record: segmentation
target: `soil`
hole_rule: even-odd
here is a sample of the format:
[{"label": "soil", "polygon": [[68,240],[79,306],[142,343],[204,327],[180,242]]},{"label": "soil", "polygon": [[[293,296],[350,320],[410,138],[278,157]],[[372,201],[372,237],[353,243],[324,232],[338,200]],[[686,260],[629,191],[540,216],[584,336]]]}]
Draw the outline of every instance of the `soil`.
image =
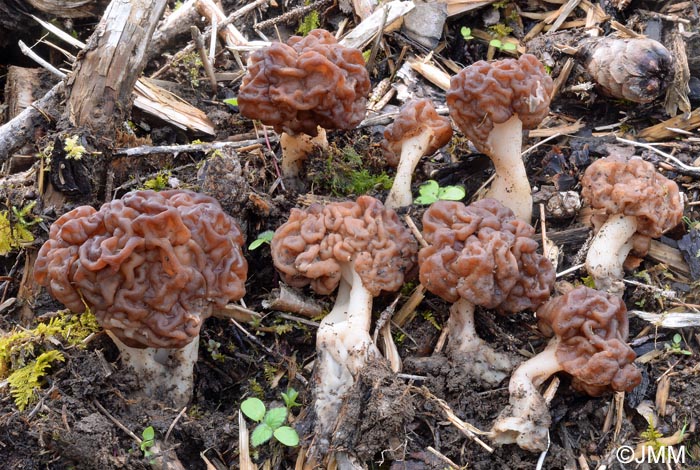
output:
[{"label": "soil", "polygon": [[[305,447],[313,438],[313,397],[316,318],[296,319],[265,306],[281,282],[271,263],[269,245],[244,251],[249,264],[245,308],[263,314],[250,322],[221,314],[208,319],[202,328],[193,399],[185,411],[164,407],[161,397],[139,397],[140,380],[119,363],[119,351],[105,334],[97,333],[81,346],[67,346],[57,339],[36,346],[61,349],[66,362],[54,364],[28,407],[20,412],[4,382],[0,382],[0,467],[22,469],[119,469],[178,468],[145,455],[137,440],[152,425],[160,449],[177,459],[187,470],[240,468],[239,409],[244,398],[257,395],[268,407],[283,406],[280,393],[295,388],[301,406],[292,408],[288,419],[301,435],[301,447],[289,448],[273,441],[252,449],[249,456],[260,468],[299,469]],[[401,375],[394,374],[382,360],[367,364],[346,397],[331,445],[332,451],[350,451],[365,468],[398,470],[459,468],[488,469],[534,469],[541,455],[509,445],[487,451],[449,420],[442,402],[461,420],[486,432],[509,400],[507,380],[496,388],[485,387],[436,350],[451,305],[429,293],[395,335],[404,367]],[[667,437],[683,429],[686,462],[670,468],[700,468],[700,442],[696,430],[700,400],[700,325],[664,330],[632,315],[630,322],[630,341],[639,358],[644,381],[630,394],[592,398],[573,390],[565,373],[551,402],[550,444],[542,469],[626,468],[615,458],[615,449],[647,440],[650,428]],[[298,184],[279,185],[275,159],[280,153],[276,142],[237,152],[225,150],[221,159],[208,160],[205,152],[164,153],[112,159],[113,186],[118,197],[167,168],[180,187],[196,189],[218,198],[225,210],[240,222],[248,244],[266,230],[274,230],[285,221],[292,207],[358,196],[351,191],[351,171],[363,169],[373,176],[395,171],[384,165],[379,145],[386,122],[345,132],[329,132],[330,151],[311,154]],[[623,121],[629,135],[667,118],[661,98],[643,106],[608,98],[595,91],[580,93],[563,90],[586,79],[579,64],[553,103],[548,128],[583,120],[585,128],[538,147],[527,157],[528,169],[536,200],[546,202],[556,191],[580,192],[578,178],[592,160],[623,149],[611,134],[601,136],[595,127]],[[30,281],[24,279],[52,221],[74,205],[103,203],[68,195],[66,206],[56,211],[31,180],[24,185],[2,185],[2,198],[9,206],[22,207],[34,199],[43,222],[32,228],[36,241],[2,260],[3,297],[17,302],[1,307],[0,334],[35,326],[44,315],[63,308],[43,291],[31,299],[20,289]],[[646,257],[640,260],[629,278],[645,285],[628,285],[624,298],[629,310],[698,312],[698,278]],[[205,77],[194,83],[187,68],[177,65],[163,76],[175,93],[205,112],[217,126],[216,142],[256,132],[252,122],[221,101],[237,94],[240,80],[227,81],[212,100]],[[476,152],[459,134],[444,149],[419,164],[414,176],[414,189],[429,178],[443,186],[461,184],[470,199],[492,174],[489,158]],[[500,317],[485,309],[476,309],[477,333],[499,350],[522,359],[542,349],[548,340],[538,331],[532,312]],[[558,273],[579,264],[588,233],[577,211],[560,214],[547,212],[547,233],[559,248]],[[448,44],[438,55],[464,65],[486,57],[486,44],[461,40],[461,26],[485,29],[490,6],[447,21]],[[198,138],[134,109],[132,116],[136,138],[120,146],[186,144]],[[689,221],[700,221],[698,173],[680,171],[649,150],[635,152],[655,164],[684,189],[688,199],[685,214]],[[421,53],[421,47],[397,31],[386,36],[371,73],[373,86],[390,74],[402,48]],[[583,34],[580,28],[535,38],[529,48],[548,58],[555,78],[567,57],[554,46],[558,43],[571,43]],[[604,2],[607,13],[640,29],[646,19],[634,13],[636,7],[662,13],[666,2],[637,2],[622,13]],[[668,149],[685,164],[697,164],[698,139],[681,134]],[[412,96],[428,96],[444,106],[444,93],[418,77],[407,86]],[[333,30],[346,14],[329,2],[322,8],[321,26]],[[274,18],[301,4],[295,1],[258,10],[257,21]],[[678,241],[692,229],[685,223],[666,235],[661,243],[675,249]],[[76,20],[72,26],[83,41],[90,36],[95,20]],[[10,46],[0,40],[2,69],[18,63]],[[334,300],[303,289],[300,296],[327,308]],[[237,71],[235,61],[227,54],[217,61],[217,72]],[[398,294],[387,294],[375,300],[375,315],[387,308]],[[399,294],[398,309],[405,303],[418,281],[413,278]],[[424,207],[416,205],[399,213],[409,215],[419,226]],[[378,183],[363,190],[383,201],[388,191]],[[582,283],[583,272],[577,270],[558,280],[564,284]],[[292,34],[299,21],[277,25],[280,36]],[[158,57],[146,66],[146,77],[160,68],[165,59]],[[512,33],[521,38],[533,22],[522,16],[524,26]],[[676,14],[697,20],[697,5]],[[231,12],[247,2],[224,1],[224,10]],[[237,24],[248,37],[256,37],[248,21]],[[678,296],[672,301],[658,294],[662,290],[673,290]],[[16,31],[20,25],[3,19],[0,26]],[[173,54],[185,45],[181,39],[166,52]],[[682,336],[678,349],[671,348],[675,333]],[[401,103],[394,99],[382,113],[394,109]],[[666,39],[674,22],[663,22]],[[667,468],[645,463],[642,468]],[[580,9],[574,16],[586,19]]]}]

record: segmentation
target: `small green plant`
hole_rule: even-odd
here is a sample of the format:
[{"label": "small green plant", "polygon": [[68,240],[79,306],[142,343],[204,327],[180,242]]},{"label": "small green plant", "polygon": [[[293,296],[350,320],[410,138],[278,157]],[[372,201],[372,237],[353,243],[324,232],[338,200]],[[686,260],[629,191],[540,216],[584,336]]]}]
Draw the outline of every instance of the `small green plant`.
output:
[{"label": "small green plant", "polygon": [[505,51],[513,51],[517,50],[517,48],[516,44],[509,42],[505,42],[499,39],[492,39],[489,43],[489,45],[502,50]]},{"label": "small green plant", "polygon": [[274,234],[274,231],[270,230],[262,231],[255,240],[248,245],[248,250],[252,251],[258,248],[264,244],[270,244]]},{"label": "small green plant", "polygon": [[428,321],[436,330],[441,331],[442,329],[435,317],[433,312],[431,311],[423,311],[421,314],[424,320]]},{"label": "small green plant", "polygon": [[429,205],[438,200],[460,200],[464,198],[466,194],[464,189],[460,186],[450,186],[440,187],[437,181],[432,180],[428,180],[419,187],[419,196],[413,201],[417,204],[422,205]]},{"label": "small green plant", "polygon": [[233,106],[238,106],[238,102],[237,97],[233,97],[233,98],[224,99],[223,102],[226,104]]},{"label": "small green plant", "polygon": [[80,160],[86,152],[86,148],[78,143],[80,137],[77,135],[75,135],[70,137],[66,137],[64,144],[64,149],[66,152],[66,158],[71,159]]},{"label": "small green plant", "polygon": [[471,28],[464,26],[460,29],[460,32],[462,36],[465,41],[468,41],[473,39],[472,32]]},{"label": "small green plant", "polygon": [[208,351],[211,355],[212,359],[219,362],[225,362],[225,357],[220,351],[221,344],[213,339],[209,339],[206,345]]},{"label": "small green plant", "polygon": [[0,211],[0,255],[6,255],[14,249],[18,249],[30,244],[34,241],[34,237],[30,230],[30,227],[42,221],[41,217],[36,217],[30,214],[37,201],[32,201],[21,209],[17,209],[14,205],[11,209],[12,217],[8,211]]},{"label": "small green plant", "polygon": [[688,350],[682,348],[682,336],[676,332],[672,338],[671,342],[665,344],[665,347],[668,352],[672,354],[687,355],[692,355],[692,352]]},{"label": "small green plant", "polygon": [[147,426],[142,432],[142,441],[140,445],[140,448],[143,454],[146,459],[150,459],[155,455],[150,449],[154,446],[155,442],[155,429],[151,426]]},{"label": "small green plant", "polygon": [[489,27],[489,31],[495,36],[501,38],[507,36],[513,32],[513,28],[502,23],[498,23]]},{"label": "small green plant", "polygon": [[311,31],[319,28],[320,24],[320,17],[318,11],[313,10],[305,16],[301,21],[296,31],[303,36],[305,36]]},{"label": "small green plant", "polygon": [[372,174],[366,169],[362,169],[358,171],[353,171],[349,172],[350,180],[349,188],[352,194],[365,194],[371,190],[378,189],[390,189],[394,180],[384,172],[377,174]]},{"label": "small green plant", "polygon": [[285,407],[277,407],[267,410],[265,405],[259,398],[251,397],[242,402],[240,408],[244,415],[253,421],[259,423],[252,432],[251,437],[251,443],[254,448],[268,441],[273,437],[282,444],[289,447],[293,447],[299,445],[299,437],[295,429],[289,426],[284,425],[287,419],[288,409]]},{"label": "small green plant", "polygon": [[35,390],[40,387],[43,377],[47,374],[47,370],[54,361],[64,362],[65,358],[61,352],[56,350],[50,350],[39,355],[36,359],[25,366],[18,369],[8,376],[7,380],[10,386],[11,394],[19,410],[22,412],[33,399]]},{"label": "small green plant", "polygon": [[156,191],[161,191],[169,188],[169,180],[171,176],[170,171],[166,170],[162,170],[153,178],[146,180],[143,184],[143,188],[146,189]]},{"label": "small green plant", "polygon": [[298,398],[299,393],[295,389],[291,387],[287,389],[287,392],[281,392],[281,395],[287,409],[290,410],[295,407],[299,407],[302,405],[295,400]]}]

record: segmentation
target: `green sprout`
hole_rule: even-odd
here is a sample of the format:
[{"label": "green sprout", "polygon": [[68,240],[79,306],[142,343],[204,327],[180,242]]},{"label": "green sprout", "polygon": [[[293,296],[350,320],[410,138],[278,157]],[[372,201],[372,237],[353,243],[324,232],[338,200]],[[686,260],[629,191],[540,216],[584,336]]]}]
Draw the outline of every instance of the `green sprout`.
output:
[{"label": "green sprout", "polygon": [[226,104],[234,106],[238,106],[238,102],[237,97],[233,97],[233,98],[224,99],[223,102]]},{"label": "green sprout", "polygon": [[313,10],[303,18],[300,23],[298,27],[296,32],[301,34],[302,36],[306,36],[311,31],[320,27],[320,16],[318,11]]},{"label": "green sprout", "polygon": [[507,51],[513,51],[517,50],[517,46],[514,44],[510,42],[504,42],[499,39],[492,39],[489,43],[489,45],[502,50]]},{"label": "green sprout", "polygon": [[36,217],[30,214],[36,204],[35,200],[20,209],[14,206],[11,207],[12,218],[8,211],[0,211],[0,255],[5,256],[14,249],[18,249],[30,244],[34,241],[34,237],[30,230],[30,227],[42,221],[41,217]]},{"label": "green sprout", "polygon": [[86,152],[86,148],[78,143],[79,138],[78,134],[65,139],[64,145],[64,149],[66,152],[66,158],[71,159],[80,160]]},{"label": "green sprout", "polygon": [[143,185],[145,189],[156,191],[161,191],[169,188],[169,180],[171,176],[170,171],[162,170],[153,178],[146,180]]},{"label": "green sprout", "polygon": [[213,359],[219,362],[225,362],[225,356],[220,351],[221,345],[222,344],[210,338],[206,344],[206,346],[208,351],[211,355],[212,359]]},{"label": "green sprout", "polygon": [[692,352],[686,349],[682,349],[682,336],[677,333],[673,337],[671,343],[666,343],[665,346],[666,350],[672,354],[687,355],[692,355]]},{"label": "green sprout", "polygon": [[241,411],[246,417],[258,423],[251,435],[251,443],[254,448],[268,441],[273,437],[282,444],[289,447],[296,447],[299,443],[299,437],[296,430],[289,426],[283,425],[287,419],[288,411],[286,407],[277,407],[267,410],[265,405],[259,398],[251,397],[243,401],[240,407]]},{"label": "green sprout", "polygon": [[422,205],[429,205],[438,200],[450,200],[457,201],[463,199],[466,194],[464,189],[460,186],[450,186],[440,187],[436,181],[432,180],[428,180],[419,187],[419,196],[413,201],[417,204]]},{"label": "green sprout", "polygon": [[258,248],[264,244],[270,244],[272,239],[274,235],[274,231],[270,230],[262,231],[255,240],[249,244],[248,248],[250,251],[254,250]]},{"label": "green sprout", "polygon": [[465,41],[468,41],[474,38],[472,35],[472,31],[470,27],[463,26],[460,30],[460,32]]},{"label": "green sprout", "polygon": [[299,394],[295,389],[290,387],[288,388],[286,393],[282,391],[281,395],[287,409],[290,410],[295,407],[299,407],[302,405],[296,401]]},{"label": "green sprout", "polygon": [[140,445],[140,448],[145,458],[150,459],[154,454],[150,449],[154,446],[155,442],[155,429],[151,426],[147,426],[142,432],[142,441]]}]

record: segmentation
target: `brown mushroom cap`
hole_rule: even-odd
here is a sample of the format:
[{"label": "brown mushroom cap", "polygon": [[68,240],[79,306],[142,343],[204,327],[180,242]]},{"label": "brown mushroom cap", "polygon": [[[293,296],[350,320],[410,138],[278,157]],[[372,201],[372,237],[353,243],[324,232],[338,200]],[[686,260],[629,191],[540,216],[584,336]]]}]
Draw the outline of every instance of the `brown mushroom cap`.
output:
[{"label": "brown mushroom cap", "polygon": [[488,152],[487,139],[495,124],[503,123],[516,114],[522,122],[524,129],[533,129],[542,121],[549,111],[553,82],[538,59],[530,54],[525,54],[517,59],[506,59],[492,62],[478,61],[463,69],[452,78],[446,97],[451,116],[457,126],[481,152]]},{"label": "brown mushroom cap", "polygon": [[249,57],[247,75],[243,78],[238,97],[238,104],[241,114],[252,119],[258,119],[267,125],[273,126],[275,131],[293,134],[303,133],[312,136],[317,135],[317,125],[327,129],[350,129],[359,124],[365,115],[367,98],[370,88],[370,81],[362,54],[358,49],[341,46],[329,32],[324,30],[312,30],[306,37],[293,36],[285,43],[274,43],[270,46],[253,52]]},{"label": "brown mushroom cap", "polygon": [[626,343],[628,332],[627,310],[623,301],[617,296],[583,286],[579,286],[565,295],[552,299],[537,310],[540,328],[546,333],[554,333],[560,340],[556,353],[557,358],[565,371],[574,377],[572,386],[592,396],[598,396],[610,390],[629,392],[641,382],[641,374],[633,363],[636,356],[634,352]]},{"label": "brown mushroom cap", "polygon": [[637,220],[637,233],[647,237],[657,238],[681,222],[683,208],[677,184],[656,171],[653,164],[636,157],[627,161],[617,158],[606,157],[596,160],[587,168],[581,181],[583,198],[598,214],[593,220],[595,225],[601,224],[612,214],[623,214],[627,216],[635,216]]},{"label": "brown mushroom cap", "polygon": [[411,101],[402,107],[399,114],[393,122],[384,129],[384,138],[381,144],[384,156],[390,165],[397,167],[404,140],[418,135],[426,129],[430,129],[432,133],[429,145],[424,151],[424,155],[430,155],[449,142],[453,133],[450,121],[446,116],[440,116],[436,111],[431,100],[423,99]]},{"label": "brown mushroom cap", "polygon": [[330,203],[325,205],[313,204],[304,210],[292,209],[289,220],[277,229],[271,243],[272,255],[275,266],[289,285],[299,288],[308,285],[319,294],[329,294],[335,290],[341,280],[341,263],[354,261],[354,268],[361,278],[364,286],[373,296],[379,295],[380,291],[397,291],[404,282],[404,275],[415,263],[417,244],[408,229],[402,225],[394,211],[384,207],[380,201],[369,196],[361,196],[355,201]]},{"label": "brown mushroom cap", "polygon": [[429,245],[419,251],[420,281],[428,290],[450,302],[455,302],[461,297],[474,304],[506,312],[516,312],[537,307],[548,298],[555,278],[553,266],[547,258],[537,253],[538,245],[532,237],[534,230],[529,224],[514,217],[513,212],[494,199],[483,199],[466,206],[460,202],[440,201],[433,203],[423,216],[423,234]]},{"label": "brown mushroom cap", "polygon": [[103,205],[98,212],[90,206],[79,207],[63,215],[51,226],[50,237],[40,250],[34,269],[36,282],[47,287],[48,292],[74,312],[84,312],[88,306],[103,327],[111,331],[128,347],[182,348],[198,335],[203,321],[210,315],[210,303],[221,306],[244,295],[247,265],[240,248],[244,240],[235,221],[223,212],[216,199],[189,191],[173,190],[161,192],[137,191]]}]

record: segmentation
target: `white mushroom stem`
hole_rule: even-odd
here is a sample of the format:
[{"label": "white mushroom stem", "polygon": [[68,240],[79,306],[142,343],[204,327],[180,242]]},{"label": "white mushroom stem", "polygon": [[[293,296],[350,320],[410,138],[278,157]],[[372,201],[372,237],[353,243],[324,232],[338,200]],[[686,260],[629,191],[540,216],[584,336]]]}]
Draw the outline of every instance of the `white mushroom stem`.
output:
[{"label": "white mushroom stem", "polygon": [[595,281],[596,288],[611,293],[621,295],[624,290],[621,280],[624,276],[623,264],[633,246],[632,238],[637,230],[637,217],[618,214],[609,217],[596,234],[587,253],[586,262],[586,269]]},{"label": "white mushroom stem", "polygon": [[512,210],[517,218],[530,223],[532,215],[532,201],[531,190],[521,155],[522,147],[522,123],[517,114],[504,122],[495,125],[487,140],[487,144],[491,149],[489,156],[493,162],[495,169],[495,176],[490,188],[486,193],[486,197],[496,199]]},{"label": "white mushroom stem", "polygon": [[507,355],[496,351],[487,344],[484,340],[477,336],[474,320],[474,304],[464,299],[460,299],[450,307],[450,315],[448,321],[448,354],[452,360],[458,363],[471,375],[479,378],[491,386],[496,385],[505,378],[513,367],[512,361]]},{"label": "white mushroom stem", "polygon": [[193,390],[194,376],[193,369],[198,357],[199,335],[184,347],[179,349],[153,348],[135,348],[127,346],[108,330],[108,334],[120,350],[122,364],[133,369],[145,395],[175,408],[181,408],[189,403]]},{"label": "white mushroom stem", "polygon": [[543,451],[547,446],[547,435],[551,421],[547,404],[538,389],[551,375],[563,370],[556,356],[556,350],[559,343],[558,339],[554,337],[543,351],[532,358],[520,364],[512,374],[509,385],[510,403],[500,414],[493,426],[491,438],[495,443],[502,444],[516,443],[521,448],[532,451]]},{"label": "white mushroom stem", "polygon": [[283,178],[292,179],[299,177],[303,164],[311,152],[317,147],[325,150],[328,146],[325,129],[318,127],[318,134],[314,137],[304,134],[298,134],[292,135],[285,132],[280,135],[280,142],[282,153],[281,170]]},{"label": "white mushroom stem", "polygon": [[370,337],[371,314],[373,297],[363,284],[352,263],[348,262],[342,265],[342,275],[337,294],[335,305],[329,314],[322,320],[317,333],[317,365],[315,410],[317,417],[316,439],[321,439],[320,446],[327,449],[329,438],[336,423],[343,397],[351,388],[357,375],[370,357],[378,357],[380,353]]},{"label": "white mushroom stem", "polygon": [[396,173],[391,190],[385,202],[385,206],[390,209],[395,209],[409,206],[413,203],[413,199],[411,189],[411,184],[414,171],[421,157],[424,156],[432,138],[433,134],[432,130],[427,127],[417,135],[403,141],[401,148],[401,153]]}]

